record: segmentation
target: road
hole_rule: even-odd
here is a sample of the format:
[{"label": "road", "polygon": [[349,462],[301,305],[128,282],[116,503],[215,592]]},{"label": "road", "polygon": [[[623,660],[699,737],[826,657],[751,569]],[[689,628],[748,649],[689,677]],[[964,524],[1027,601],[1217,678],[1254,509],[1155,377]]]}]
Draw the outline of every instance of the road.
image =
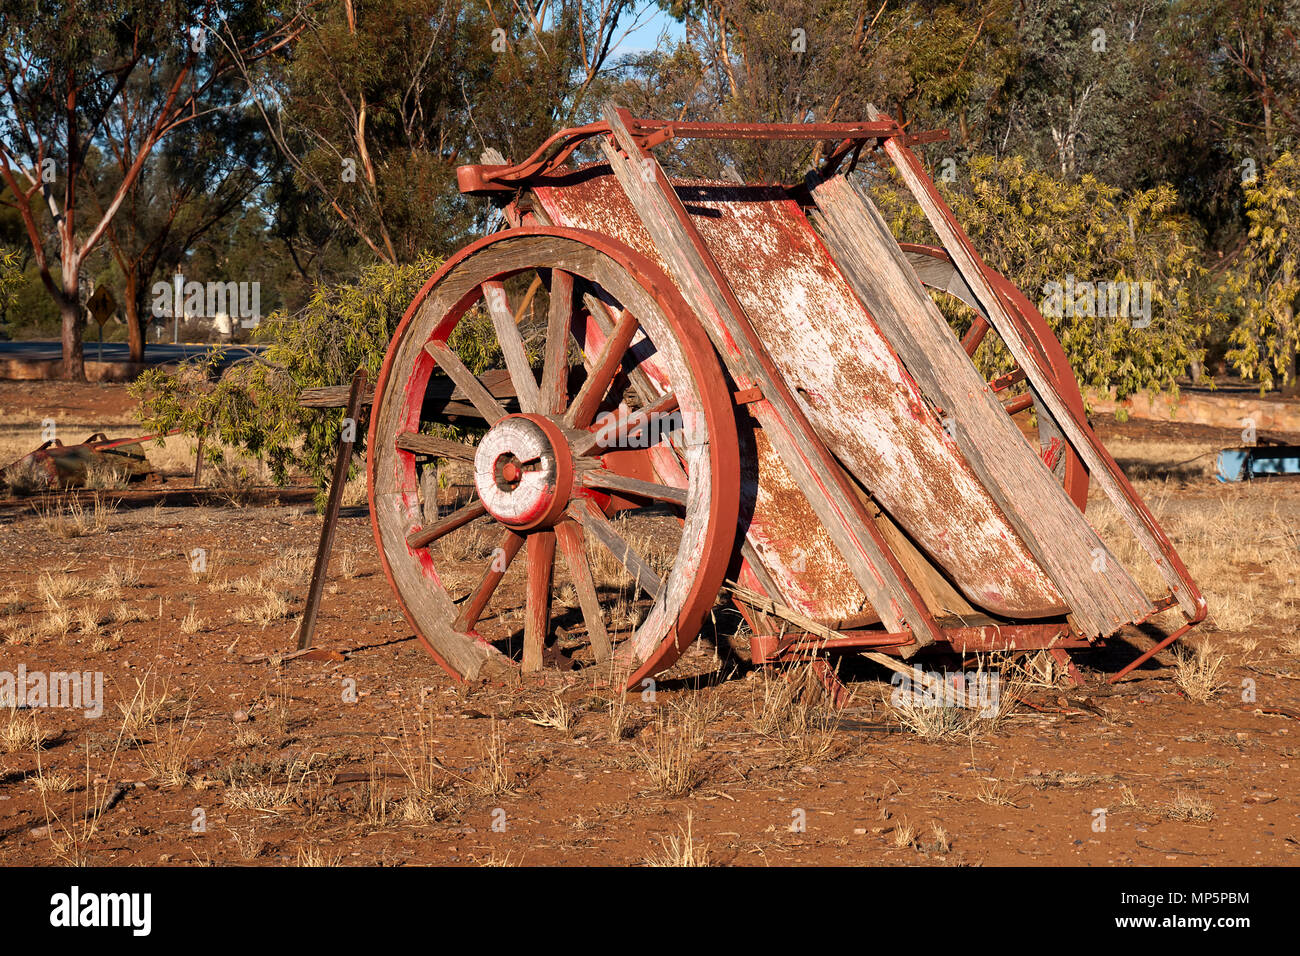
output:
[{"label": "road", "polygon": [[[61,343],[56,340],[34,340],[30,341],[0,341],[0,360],[13,359],[24,361],[44,361],[61,359]],[[145,358],[149,364],[170,364],[201,356],[216,346],[208,344],[177,344],[162,343],[146,345]],[[223,368],[241,358],[264,351],[265,346],[240,344],[229,347],[221,364]],[[103,362],[126,362],[130,359],[127,343],[107,342],[103,344]],[[87,361],[100,361],[99,343],[87,340],[84,344],[84,356]]]}]

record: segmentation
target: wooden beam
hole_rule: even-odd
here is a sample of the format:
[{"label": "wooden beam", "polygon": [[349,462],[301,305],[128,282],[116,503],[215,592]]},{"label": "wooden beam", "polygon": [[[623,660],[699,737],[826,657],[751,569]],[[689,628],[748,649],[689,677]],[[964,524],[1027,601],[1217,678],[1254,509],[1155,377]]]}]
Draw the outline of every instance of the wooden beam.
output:
[{"label": "wooden beam", "polygon": [[[1205,602],[1162,529],[1134,491],[1119,466],[1099,442],[1089,426],[1076,420],[1055,388],[1049,370],[1041,366],[1018,325],[984,274],[983,262],[910,148],[891,138],[882,145],[979,304],[1069,442],[1130,527],[1135,536],[1153,560],[1188,617],[1204,616]],[[868,104],[868,119],[881,115]]]},{"label": "wooden beam", "polygon": [[740,387],[759,386],[765,400],[749,405],[843,556],[854,577],[891,631],[913,630],[918,648],[939,638],[938,627],[851,488],[851,483],[799,407],[759,340],[754,327],[693,226],[670,181],[655,159],[642,151],[627,128],[620,110],[608,102],[603,113],[617,142],[617,149],[603,139],[599,143],[614,173],[632,203],[682,295],[700,319]]},{"label": "wooden beam", "polygon": [[878,211],[843,175],[823,181],[808,177],[815,205],[811,218],[851,287],[928,398],[949,417],[949,434],[976,475],[1069,605],[1081,630],[1093,636],[1110,634],[1126,623],[1146,617],[1154,607],[1095,532],[1009,416],[990,385],[979,374],[941,313],[930,299]]}]

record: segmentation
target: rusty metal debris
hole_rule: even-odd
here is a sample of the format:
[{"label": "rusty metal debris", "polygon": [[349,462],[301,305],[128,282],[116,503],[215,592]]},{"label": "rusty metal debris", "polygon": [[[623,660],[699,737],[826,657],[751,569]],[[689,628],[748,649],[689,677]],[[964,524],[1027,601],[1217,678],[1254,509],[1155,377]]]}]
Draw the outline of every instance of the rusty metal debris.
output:
[{"label": "rusty metal debris", "polygon": [[161,436],[149,435],[127,438],[109,438],[105,433],[95,433],[79,444],[65,445],[57,438],[45,442],[35,450],[0,470],[0,481],[11,486],[61,488],[80,487],[99,478],[121,482],[139,480],[153,473],[153,469],[140,445]]}]

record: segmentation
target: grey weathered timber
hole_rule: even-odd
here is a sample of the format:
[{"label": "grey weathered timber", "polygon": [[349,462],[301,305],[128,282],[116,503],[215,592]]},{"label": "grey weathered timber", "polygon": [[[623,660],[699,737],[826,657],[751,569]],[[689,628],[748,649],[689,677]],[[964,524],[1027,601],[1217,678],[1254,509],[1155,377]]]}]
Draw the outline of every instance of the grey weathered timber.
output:
[{"label": "grey weathered timber", "polygon": [[[1198,601],[1161,549],[1167,542],[1158,526],[1135,505],[1122,486],[1113,459],[1099,451],[1084,429],[1071,415],[1063,400],[1053,387],[1050,373],[1040,365],[1017,325],[984,274],[982,262],[967,237],[954,224],[951,212],[922,170],[915,155],[895,139],[884,141],[884,149],[946,249],[989,320],[1078,455],[1129,525],[1135,537],[1152,558],[1185,612],[1191,617],[1200,613],[1203,598]],[[868,120],[876,120],[880,112],[868,104]]]},{"label": "grey weathered timber", "polygon": [[888,628],[895,631],[912,630],[916,641],[913,650],[933,642],[940,636],[920,597],[866,515],[846,476],[827,450],[764,354],[745,311],[722,279],[719,268],[687,223],[689,219],[664,171],[653,157],[643,155],[612,102],[603,110],[620,150],[601,139],[600,146],[685,300],[698,315],[739,385],[755,384],[761,389],[764,401],[749,406],[840,551],[854,577]]},{"label": "grey weathered timber", "polygon": [[302,652],[311,646],[317,616],[327,573],[343,491],[359,425],[358,421],[361,405],[361,397],[366,388],[367,376],[364,369],[358,369],[353,377],[341,432],[333,475],[307,599],[299,624],[297,649]]},{"label": "grey weathered timber", "polygon": [[539,391],[514,314],[510,309],[504,286],[500,281],[493,280],[482,284],[484,300],[501,348],[506,365],[519,398],[522,410],[529,413],[539,411]]},{"label": "grey weathered timber", "polygon": [[1082,632],[1096,636],[1113,633],[1120,625],[1148,616],[1153,606],[1117,559],[1112,555],[1039,456],[1032,449],[989,385],[983,380],[922,285],[875,207],[842,175],[821,181],[809,176],[815,205],[809,217],[869,315],[874,319],[924,393],[949,418],[948,432],[982,483],[1068,603]]}]

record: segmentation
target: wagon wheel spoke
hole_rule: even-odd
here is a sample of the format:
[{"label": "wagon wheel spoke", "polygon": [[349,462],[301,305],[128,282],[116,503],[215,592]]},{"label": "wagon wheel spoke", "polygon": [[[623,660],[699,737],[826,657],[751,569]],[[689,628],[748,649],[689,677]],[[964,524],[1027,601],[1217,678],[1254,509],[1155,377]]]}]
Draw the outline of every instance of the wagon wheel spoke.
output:
[{"label": "wagon wheel spoke", "polygon": [[587,630],[589,642],[597,661],[608,660],[612,651],[593,577],[590,568],[580,527],[573,520],[564,520],[556,524],[555,530],[560,548],[578,597],[580,607]]},{"label": "wagon wheel spoke", "polygon": [[537,381],[528,359],[521,332],[518,327],[515,314],[511,311],[504,285],[499,279],[482,283],[483,297],[491,320],[511,379],[519,399],[522,411],[530,413],[539,411],[539,389]]},{"label": "wagon wheel spoke", "polygon": [[567,402],[568,355],[573,309],[574,278],[571,273],[556,269],[552,271],[550,298],[539,411],[543,414],[561,414]]},{"label": "wagon wheel spoke", "polygon": [[653,600],[657,598],[662,588],[663,582],[647,561],[632,548],[603,513],[588,499],[576,500],[568,513],[596,538],[624,568],[632,578],[637,587]]},{"label": "wagon wheel spoke", "polygon": [[435,339],[425,344],[425,350],[467,396],[480,415],[490,424],[494,424],[506,415],[506,411],[493,395],[469,369],[446,343]]},{"label": "wagon wheel spoke", "polygon": [[545,642],[549,629],[551,598],[556,541],[555,533],[549,529],[531,534],[527,540],[527,584],[522,671],[532,673],[541,669]]},{"label": "wagon wheel spoke", "polygon": [[639,327],[637,319],[627,311],[623,310],[611,335],[607,338],[586,379],[564,416],[564,423],[570,427],[585,427],[589,425],[616,376],[622,369],[627,351]]},{"label": "wagon wheel spoke", "polygon": [[[616,386],[617,394],[621,395],[630,386],[642,404],[650,404],[663,390],[652,376],[639,365],[656,351],[654,345],[646,336],[627,348],[627,356],[617,374]],[[604,338],[608,339],[613,335],[621,310],[610,303],[598,288],[585,281],[582,285],[582,299],[592,320]]]},{"label": "wagon wheel spoke", "polygon": [[472,462],[477,448],[460,442],[414,432],[407,431],[399,434],[395,443],[399,449],[417,454],[422,454],[462,461]]},{"label": "wagon wheel spoke", "polygon": [[626,441],[629,445],[640,438],[644,429],[652,424],[657,416],[670,414],[679,408],[678,399],[674,392],[668,392],[647,407],[619,414],[613,421],[606,421],[598,428],[589,432],[589,437],[574,445],[574,454],[578,457],[603,455],[612,450],[608,432],[613,431],[615,443]]},{"label": "wagon wheel spoke", "polygon": [[990,329],[990,323],[981,315],[977,315],[970,328],[961,340],[961,344],[968,356],[973,357]]},{"label": "wagon wheel spoke", "polygon": [[495,591],[524,542],[524,538],[509,530],[506,530],[479,583],[467,599],[454,625],[458,630],[469,631],[474,628]]},{"label": "wagon wheel spoke", "polygon": [[1026,391],[1025,393],[1011,397],[1002,401],[1003,407],[1007,414],[1012,415],[1016,414],[1029,408],[1034,405],[1034,396],[1032,392]]},{"label": "wagon wheel spoke", "polygon": [[586,487],[685,506],[687,499],[687,492],[686,488],[653,482],[622,475],[610,470],[603,469],[584,473],[582,481]]},{"label": "wagon wheel spoke", "polygon": [[449,533],[486,514],[486,507],[481,500],[476,499],[427,527],[413,531],[406,538],[407,545],[413,549],[423,548]]}]

